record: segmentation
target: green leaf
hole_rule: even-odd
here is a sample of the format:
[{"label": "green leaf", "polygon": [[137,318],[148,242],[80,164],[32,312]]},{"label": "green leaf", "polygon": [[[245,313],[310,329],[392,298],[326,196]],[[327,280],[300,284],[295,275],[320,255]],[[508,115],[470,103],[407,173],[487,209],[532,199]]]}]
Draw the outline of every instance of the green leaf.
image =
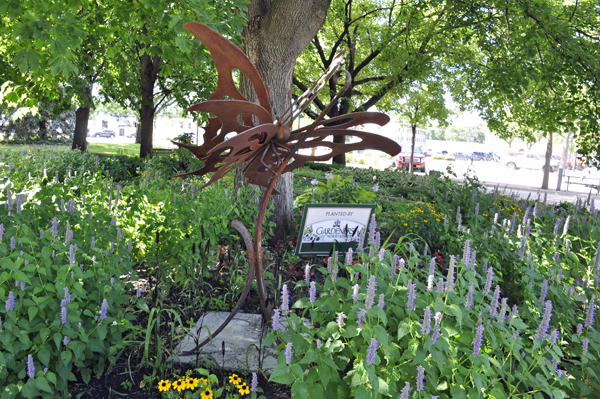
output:
[{"label": "green leaf", "polygon": [[299,364],[305,364],[314,362],[317,358],[316,352],[313,350],[309,350],[304,357],[300,360]]},{"label": "green leaf", "polygon": [[277,383],[289,385],[294,381],[293,375],[288,372],[288,367],[283,364],[279,364],[273,371],[268,381],[278,382]]},{"label": "green leaf", "polygon": [[41,349],[37,354],[38,358],[43,365],[47,366],[49,365],[50,357],[51,356],[50,351],[46,349]]},{"label": "green leaf", "polygon": [[[308,394],[309,392],[311,398],[323,398],[323,386],[320,384],[312,383],[314,384],[308,384]],[[319,373],[321,373],[321,367],[319,367]]]},{"label": "green leaf", "polygon": [[407,322],[403,322],[399,325],[398,330],[398,341],[400,341],[400,339],[410,332],[410,327]]},{"label": "green leaf", "polygon": [[28,308],[29,321],[31,322],[33,319],[38,313],[38,308],[32,306]]},{"label": "green leaf", "polygon": [[[298,380],[292,385],[291,392],[291,394],[293,398],[300,397],[306,399],[308,398],[308,394],[307,390],[308,390],[307,384],[304,381]],[[315,385],[317,384],[312,384]]]},{"label": "green leaf", "polygon": [[452,388],[452,398],[455,399],[468,399],[467,396],[467,395],[464,389],[457,385],[454,385]]},{"label": "green leaf", "polygon": [[482,379],[480,374],[476,372],[472,372],[473,379],[477,388],[478,394],[481,394],[483,389]]},{"label": "green leaf", "polygon": [[25,283],[31,284],[30,280],[29,279],[26,274],[21,271],[14,271],[13,274],[14,279],[21,282],[27,282]]},{"label": "green leaf", "polygon": [[52,394],[54,391],[49,385],[47,379],[43,376],[39,376],[35,378],[34,377],[36,387],[41,390]]},{"label": "green leaf", "polygon": [[70,361],[72,357],[72,355],[71,351],[67,350],[63,350],[65,351],[62,351],[60,356],[61,360],[65,366],[68,366]]},{"label": "green leaf", "polygon": [[331,368],[324,364],[320,364],[318,368],[319,373],[322,383],[323,387],[326,388],[330,380],[331,376]]},{"label": "green leaf", "polygon": [[361,385],[358,389],[355,398],[358,399],[371,399],[372,396],[370,391],[363,385]]},{"label": "green leaf", "polygon": [[462,310],[456,304],[452,304],[443,311],[447,314],[450,314],[454,316],[455,316],[458,322],[459,326],[462,324]]}]

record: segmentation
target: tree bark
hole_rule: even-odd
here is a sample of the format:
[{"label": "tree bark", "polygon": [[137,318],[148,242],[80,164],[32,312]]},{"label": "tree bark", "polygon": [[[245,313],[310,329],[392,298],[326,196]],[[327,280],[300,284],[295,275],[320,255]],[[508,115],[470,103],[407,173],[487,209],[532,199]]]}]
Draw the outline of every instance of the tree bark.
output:
[{"label": "tree bark", "polygon": [[39,121],[39,134],[40,140],[45,141],[47,140],[47,120],[41,117]]},{"label": "tree bark", "polygon": [[416,129],[417,125],[412,123],[411,128],[412,132],[411,145],[410,161],[409,168],[409,172],[413,174],[413,168],[414,152],[416,137]]},{"label": "tree bark", "polygon": [[160,70],[161,58],[157,56],[151,57],[148,53],[144,53],[140,57],[141,98],[140,113],[140,127],[139,131],[140,141],[140,157],[143,158],[152,154],[153,142],[153,127],[156,108],[154,102],[154,87]]},{"label": "tree bark", "polygon": [[87,135],[89,122],[90,106],[93,100],[92,97],[92,88],[91,86],[85,89],[85,100],[81,106],[76,110],[76,117],[73,141],[72,146],[72,151],[77,149],[83,152],[87,150]]},{"label": "tree bark", "polygon": [[[292,87],[293,70],[297,58],[310,42],[324,23],[331,0],[281,0],[277,1],[251,0],[248,6],[248,23],[243,32],[245,53],[254,64],[266,85],[270,87],[274,120],[282,115],[291,104],[290,91]],[[286,173],[280,177],[274,188],[281,193],[270,198],[276,210],[269,220],[275,222],[274,239],[280,241],[286,238],[293,230],[293,173]],[[255,93],[247,79],[242,75],[241,84],[241,93],[251,101],[257,102]],[[243,172],[244,164],[236,168],[235,188],[246,184]]]},{"label": "tree bark", "polygon": [[545,157],[544,173],[543,176],[542,189],[548,189],[549,184],[550,164],[552,153],[552,144],[553,136],[552,132],[547,132],[547,147]]}]

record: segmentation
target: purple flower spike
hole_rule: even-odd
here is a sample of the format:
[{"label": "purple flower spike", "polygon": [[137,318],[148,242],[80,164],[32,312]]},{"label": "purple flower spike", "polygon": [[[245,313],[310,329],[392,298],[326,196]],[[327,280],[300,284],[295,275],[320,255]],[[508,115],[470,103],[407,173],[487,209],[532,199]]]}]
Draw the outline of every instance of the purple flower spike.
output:
[{"label": "purple flower spike", "polygon": [[401,392],[401,395],[399,399],[409,399],[410,387],[410,383],[408,382],[406,382],[404,387]]},{"label": "purple flower spike", "polygon": [[62,324],[66,324],[67,320],[67,300],[65,299],[64,298],[61,302],[61,320]]},{"label": "purple flower spike", "polygon": [[364,319],[366,315],[367,311],[364,309],[360,309],[358,313],[357,320],[357,324],[359,329],[362,329],[364,326]]},{"label": "purple flower spike", "polygon": [[497,314],[498,312],[498,304],[500,293],[500,289],[499,285],[496,285],[495,291],[490,306],[490,314],[493,319]]},{"label": "purple flower spike", "polygon": [[282,329],[282,327],[280,323],[280,313],[279,309],[275,309],[273,312],[272,321],[272,327],[274,330],[278,330]]},{"label": "purple flower spike", "polygon": [[424,391],[424,383],[425,377],[424,370],[423,366],[419,365],[418,367],[417,365],[417,372],[416,383],[417,389],[416,387],[417,392],[421,392]]},{"label": "purple flower spike", "polygon": [[304,269],[304,281],[308,284],[310,281],[310,266],[311,265],[307,264]]},{"label": "purple flower spike", "polygon": [[339,327],[339,328],[343,328],[344,324],[344,318],[346,315],[342,312],[341,311],[338,315],[337,319],[337,323]]},{"label": "purple flower spike", "polygon": [[477,357],[480,353],[481,345],[482,345],[483,337],[484,326],[480,323],[479,323],[476,329],[476,334],[475,339],[473,345],[474,345],[473,350],[473,355]]},{"label": "purple flower spike", "polygon": [[369,346],[366,359],[368,364],[371,365],[373,364],[375,359],[378,346],[378,342],[376,338],[372,338]]},{"label": "purple flower spike", "polygon": [[440,333],[440,324],[438,323],[436,323],[433,328],[433,330],[431,340],[431,344],[434,345],[437,341],[439,337]]},{"label": "purple flower spike", "polygon": [[68,336],[64,336],[64,337],[63,341],[62,341],[65,346],[69,344],[68,343],[70,342],[70,340]]},{"label": "purple flower spike", "polygon": [[380,294],[379,297],[378,301],[378,305],[377,305],[380,309],[384,309],[385,305],[385,294]]},{"label": "purple flower spike", "polygon": [[311,283],[310,281],[309,296],[309,300],[311,304],[314,304],[316,300],[316,284],[313,280]]},{"label": "purple flower spike", "polygon": [[107,300],[105,299],[104,298],[101,307],[100,317],[101,319],[105,319],[107,318],[108,304]]},{"label": "purple flower spike", "polygon": [[29,378],[34,378],[35,374],[35,369],[33,361],[33,358],[31,354],[28,355],[27,366],[27,374]]},{"label": "purple flower spike", "polygon": [[539,300],[540,304],[543,304],[545,300],[547,294],[548,288],[548,280],[544,278],[542,286]]},{"label": "purple flower spike", "polygon": [[586,338],[585,337],[582,341],[582,353],[584,356],[587,355],[589,346],[589,340]]},{"label": "purple flower spike", "polygon": [[467,295],[465,304],[465,308],[468,310],[470,310],[472,306],[473,302],[474,290],[474,285],[475,284],[471,283]]},{"label": "purple flower spike", "polygon": [[558,330],[554,329],[553,328],[550,334],[550,341],[551,345],[555,345],[559,336],[559,334]]},{"label": "purple flower spike", "polygon": [[543,316],[538,329],[538,333],[536,334],[535,338],[540,338],[538,339],[544,340],[546,336],[548,330],[551,317],[552,313],[552,303],[549,299],[546,303],[546,304]]},{"label": "purple flower spike", "polygon": [[594,321],[595,303],[595,296],[592,296],[592,297],[588,305],[588,307],[585,321],[584,322],[584,326],[589,329],[591,329],[593,325]]},{"label": "purple flower spike", "polygon": [[431,325],[431,306],[427,306],[424,310],[423,320],[421,330],[422,335],[427,335],[430,333]]},{"label": "purple flower spike", "polygon": [[286,363],[288,366],[291,362],[293,352],[292,351],[292,342],[288,342],[286,345],[284,354],[285,354],[286,359]]},{"label": "purple flower spike", "polygon": [[376,288],[377,284],[375,275],[371,275],[368,282],[367,290],[367,294],[365,302],[365,307],[367,310],[371,308],[373,306]]},{"label": "purple flower spike", "polygon": [[412,284],[412,280],[411,278],[408,282],[408,286],[407,295],[408,299],[407,304],[407,312],[411,313],[414,309],[414,302],[416,298],[415,292],[416,284]]},{"label": "purple flower spike", "polygon": [[11,310],[15,307],[15,300],[14,295],[12,291],[9,291],[7,300],[6,301],[5,305],[5,309],[7,312]]},{"label": "purple flower spike", "polygon": [[358,284],[357,284],[353,286],[353,293],[352,297],[354,301],[358,301],[359,297],[359,288],[360,288]]},{"label": "purple flower spike", "polygon": [[285,315],[289,310],[289,300],[288,289],[287,284],[284,284],[282,288],[281,301],[281,309]]},{"label": "purple flower spike", "polygon": [[252,376],[250,391],[253,392],[257,392],[258,386],[258,380],[257,373],[253,371]]}]

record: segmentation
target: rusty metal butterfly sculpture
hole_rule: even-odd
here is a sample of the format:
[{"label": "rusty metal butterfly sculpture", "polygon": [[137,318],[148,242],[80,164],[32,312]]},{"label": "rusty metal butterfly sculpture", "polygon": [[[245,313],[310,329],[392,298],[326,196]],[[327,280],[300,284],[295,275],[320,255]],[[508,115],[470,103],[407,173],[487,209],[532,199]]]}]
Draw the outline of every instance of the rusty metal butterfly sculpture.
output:
[{"label": "rusty metal butterfly sculpture", "polygon": [[[177,142],[172,142],[180,147],[186,148],[205,163],[201,169],[176,176],[201,175],[214,172],[203,188],[218,180],[239,165],[245,163],[244,175],[248,182],[266,188],[255,225],[254,243],[242,222],[235,220],[231,223],[241,234],[248,250],[249,268],[246,286],[235,308],[221,327],[212,333],[213,338],[226,326],[241,306],[249,291],[255,270],[263,317],[267,320],[271,319],[272,310],[264,281],[261,244],[262,225],[270,194],[278,194],[273,185],[281,175],[302,166],[308,161],[324,161],[349,151],[370,149],[383,151],[395,157],[402,149],[395,141],[378,135],[349,129],[369,122],[382,126],[389,122],[389,116],[376,112],[358,112],[325,119],[329,110],[350,86],[352,76],[346,71],[337,71],[344,57],[344,51],[337,54],[326,71],[313,86],[297,98],[281,116],[273,116],[269,92],[253,64],[242,51],[227,39],[203,24],[191,22],[183,26],[206,46],[214,61],[218,74],[216,91],[209,96],[209,100],[191,106],[187,111],[204,112],[215,115],[204,128],[203,145],[192,146]],[[338,86],[338,78],[343,72],[346,78],[343,88],[334,96],[331,102],[310,125],[292,130],[292,123],[312,102],[332,78]],[[233,74],[235,68],[248,78],[256,94],[258,104],[252,103],[240,93],[235,84]],[[336,143],[325,140],[331,136],[352,136],[361,140],[353,143]],[[297,151],[322,147],[330,149],[324,155],[306,155]],[[190,354],[209,341],[206,340],[182,355]],[[230,138],[232,132],[237,134]]]}]

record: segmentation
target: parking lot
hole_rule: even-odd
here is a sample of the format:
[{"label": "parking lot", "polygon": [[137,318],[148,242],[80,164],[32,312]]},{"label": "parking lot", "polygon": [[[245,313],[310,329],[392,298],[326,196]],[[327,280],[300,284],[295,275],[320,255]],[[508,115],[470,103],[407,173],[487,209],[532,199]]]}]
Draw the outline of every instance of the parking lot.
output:
[{"label": "parking lot", "polygon": [[[453,161],[435,160],[428,157],[426,160],[426,167],[428,171],[433,170],[445,172],[449,166],[459,178],[464,177],[466,173],[470,176],[476,176],[479,180],[487,183],[503,185],[513,185],[528,186],[536,188],[541,187],[544,173],[540,170],[523,169],[511,170],[496,162],[475,161],[472,163],[469,161]],[[590,189],[580,185],[570,185],[568,191],[584,193],[588,193]],[[550,173],[549,188],[556,189],[558,180],[558,172]],[[566,191],[566,179],[563,175],[561,189]]]}]

